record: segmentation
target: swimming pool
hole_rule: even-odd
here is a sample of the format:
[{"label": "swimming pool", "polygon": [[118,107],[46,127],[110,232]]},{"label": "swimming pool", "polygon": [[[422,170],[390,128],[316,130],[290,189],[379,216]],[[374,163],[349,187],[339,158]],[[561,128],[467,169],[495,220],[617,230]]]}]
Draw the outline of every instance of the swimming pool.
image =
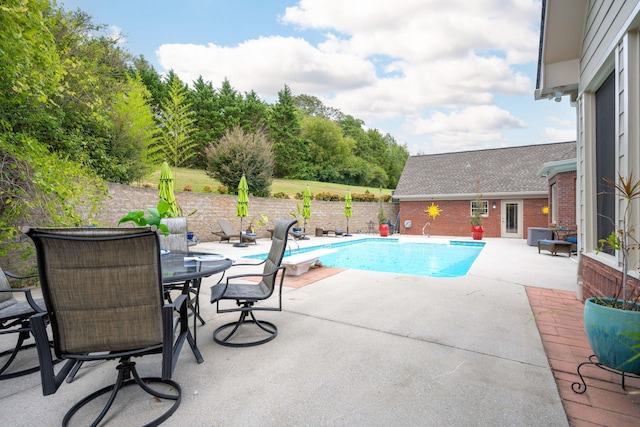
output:
[{"label": "swimming pool", "polygon": [[[286,251],[285,256],[326,248],[338,248],[337,252],[325,255],[319,259],[324,266],[404,274],[434,277],[458,277],[466,275],[471,266],[484,246],[484,242],[464,241],[444,241],[436,243],[423,243],[408,241],[404,242],[397,239],[373,238],[366,238],[357,240],[341,242]],[[262,254],[245,257],[255,259],[264,259],[267,254]]]}]

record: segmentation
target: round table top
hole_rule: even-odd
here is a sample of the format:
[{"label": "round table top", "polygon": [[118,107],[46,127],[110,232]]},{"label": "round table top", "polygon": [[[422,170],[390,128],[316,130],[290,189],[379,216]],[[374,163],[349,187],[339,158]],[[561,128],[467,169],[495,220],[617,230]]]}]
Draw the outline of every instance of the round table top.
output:
[{"label": "round table top", "polygon": [[189,252],[174,251],[161,254],[162,274],[164,283],[173,283],[179,281],[183,281],[206,277],[222,272],[231,267],[233,262],[222,255],[218,254],[199,252]]}]

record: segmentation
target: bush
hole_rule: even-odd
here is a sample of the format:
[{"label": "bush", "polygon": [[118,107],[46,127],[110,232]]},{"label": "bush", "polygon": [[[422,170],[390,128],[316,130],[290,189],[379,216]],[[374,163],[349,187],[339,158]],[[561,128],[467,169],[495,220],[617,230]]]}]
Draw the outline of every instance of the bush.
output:
[{"label": "bush", "polygon": [[202,191],[205,193],[212,193],[213,191],[212,187],[208,185],[204,185],[206,186],[203,186]]},{"label": "bush", "polygon": [[273,198],[284,199],[288,199],[289,197],[286,193],[282,192],[276,192],[278,193],[273,193],[272,196]]},{"label": "bush", "polygon": [[219,194],[228,194],[228,188],[224,185],[221,184],[216,187],[216,193]]},{"label": "bush", "polygon": [[344,198],[340,196],[340,195],[336,193],[326,192],[322,192],[315,195],[315,200],[330,201],[337,201],[344,200]]},{"label": "bush", "polygon": [[186,185],[183,187],[183,191],[188,192],[189,192],[193,191],[191,186],[190,185]]}]

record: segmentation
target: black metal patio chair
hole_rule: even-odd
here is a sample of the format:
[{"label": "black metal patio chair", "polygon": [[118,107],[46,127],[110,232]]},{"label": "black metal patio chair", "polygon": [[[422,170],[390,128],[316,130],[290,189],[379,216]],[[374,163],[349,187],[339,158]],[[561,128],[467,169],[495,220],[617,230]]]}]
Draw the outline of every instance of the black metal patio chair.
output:
[{"label": "black metal patio chair", "polygon": [[[15,360],[21,350],[32,347],[36,344],[32,343],[24,343],[31,338],[31,330],[30,317],[39,312],[44,312],[45,308],[44,300],[41,298],[33,298],[30,289],[12,289],[7,276],[17,279],[22,279],[36,276],[19,276],[3,270],[0,267],[0,335],[11,334],[17,334],[16,345],[11,349],[0,352],[0,361],[6,357],[6,359],[0,368],[0,380],[10,379],[36,372],[39,370],[39,365],[31,366],[27,368],[20,368],[14,372],[9,368]],[[20,301],[14,297],[14,293],[23,293],[25,297],[25,301]]]},{"label": "black metal patio chair", "polygon": [[[238,320],[219,327],[213,332],[213,338],[216,343],[227,346],[238,347],[244,347],[257,345],[265,343],[275,338],[277,334],[277,327],[273,323],[256,319],[253,311],[281,311],[282,303],[282,284],[286,267],[281,265],[286,247],[289,230],[298,221],[294,220],[279,220],[275,226],[271,247],[267,258],[261,263],[252,265],[264,265],[262,273],[242,274],[229,276],[226,280],[211,287],[211,303],[217,303],[217,313],[240,312],[240,316]],[[254,339],[250,341],[232,339],[244,323],[252,323],[266,334],[265,338]],[[254,306],[258,302],[270,298],[273,294],[277,283],[279,286],[278,307]],[[222,309],[219,302],[223,300],[235,300],[237,308]],[[249,277],[259,277],[261,282],[238,282]],[[279,282],[275,281],[280,272]],[[239,266],[248,264],[235,264]],[[228,329],[232,330],[227,333]]]},{"label": "black metal patio chair", "polygon": [[[47,396],[56,392],[73,367],[87,361],[111,360],[118,359],[116,383],[97,390],[76,403],[67,413],[62,422],[63,426],[86,405],[98,397],[110,393],[108,400],[92,425],[98,425],[108,412],[121,388],[136,384],[158,401],[165,401],[171,406],[148,425],[158,425],[170,417],[177,409],[181,400],[181,387],[171,379],[181,348],[189,335],[187,297],[182,295],[172,303],[164,303],[158,234],[150,228],[74,228],[64,229],[32,228],[25,233],[35,242],[41,284],[47,311],[33,315],[31,321],[39,357],[43,394]],[[161,373],[160,377],[140,378],[132,358],[161,353],[158,369]],[[68,361],[56,374],[53,369],[52,356],[45,328],[48,318],[51,324],[55,356]],[[83,417],[93,418],[88,408],[83,411]]]}]

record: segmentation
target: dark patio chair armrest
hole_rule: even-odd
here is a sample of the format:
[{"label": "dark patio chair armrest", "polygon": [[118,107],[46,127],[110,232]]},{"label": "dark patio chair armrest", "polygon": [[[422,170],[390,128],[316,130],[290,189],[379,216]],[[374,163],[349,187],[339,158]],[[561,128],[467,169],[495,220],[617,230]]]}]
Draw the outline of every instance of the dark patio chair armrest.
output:
[{"label": "dark patio chair armrest", "polygon": [[235,263],[231,266],[233,267],[238,266],[258,266],[264,264],[266,261],[266,259],[258,263]]},{"label": "dark patio chair armrest", "polygon": [[4,270],[3,269],[4,274],[9,277],[13,279],[24,279],[28,278],[37,277],[38,275],[38,273],[33,274],[24,276],[18,275],[8,271]]},{"label": "dark patio chair armrest", "polygon": [[31,289],[25,288],[13,288],[9,289],[4,289],[0,290],[0,292],[11,292],[13,293],[20,292],[25,294],[25,297],[28,303],[31,307],[36,313],[43,313],[46,311],[36,303],[31,293]]},{"label": "dark patio chair armrest", "polygon": [[283,266],[279,266],[274,270],[270,272],[266,273],[249,273],[241,274],[230,276],[227,277],[227,283],[233,279],[243,278],[250,277],[262,277],[262,278],[274,275],[275,274],[280,270],[284,271],[285,267]]}]

